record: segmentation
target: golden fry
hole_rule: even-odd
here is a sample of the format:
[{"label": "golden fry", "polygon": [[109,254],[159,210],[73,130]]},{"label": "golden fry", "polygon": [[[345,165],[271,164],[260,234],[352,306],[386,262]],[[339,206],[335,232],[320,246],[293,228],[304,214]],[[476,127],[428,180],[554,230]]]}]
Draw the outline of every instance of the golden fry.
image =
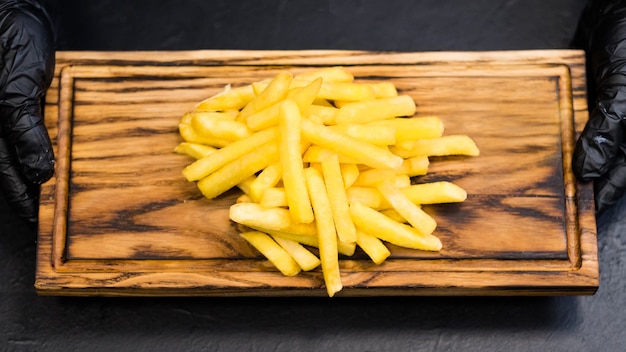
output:
[{"label": "golden fry", "polygon": [[345,134],[358,140],[376,145],[383,146],[392,145],[396,143],[396,128],[393,126],[382,126],[362,124],[342,124],[331,126],[331,128]]},{"label": "golden fry", "polygon": [[250,136],[251,132],[246,125],[238,121],[217,117],[210,113],[201,113],[193,112],[192,115],[191,124],[197,134],[208,138],[212,138],[233,141],[241,139]]},{"label": "golden fry", "polygon": [[443,181],[429,183],[417,184],[401,189],[402,193],[415,204],[429,204],[450,203],[463,202],[467,197],[467,192],[462,188],[453,183],[444,181]]},{"label": "golden fry", "polygon": [[422,234],[412,227],[408,225],[400,223],[384,215],[379,212],[360,203],[356,202],[351,204],[350,208],[352,219],[359,230],[379,238],[384,241],[406,248],[417,249],[431,251],[439,251],[442,247],[441,241],[436,237],[431,234]]},{"label": "golden fry", "polygon": [[411,141],[422,139],[429,139],[441,137],[444,130],[444,125],[440,118],[432,116],[427,116],[425,117],[397,118],[375,121],[367,124],[367,125],[380,126],[390,126],[395,127],[396,131],[396,142]]},{"label": "golden fry", "polygon": [[378,184],[377,188],[382,195],[401,216],[405,219],[417,230],[424,235],[433,233],[437,225],[436,221],[429,215],[416,205],[388,180]]},{"label": "golden fry", "polygon": [[302,122],[302,137],[313,143],[331,150],[341,155],[344,155],[360,163],[376,168],[383,168],[396,169],[400,167],[403,161],[402,157],[392,154],[389,150],[364,142],[360,141],[339,132],[334,131],[330,128],[320,124],[304,119]]},{"label": "golden fry", "polygon": [[362,101],[374,99],[375,95],[373,88],[364,84],[339,82],[328,82],[324,81],[321,86],[317,96],[320,99],[348,101]]},{"label": "golden fry", "polygon": [[251,185],[254,181],[256,179],[256,175],[251,175],[251,176],[241,182],[236,185],[244,194],[249,195],[250,193]]},{"label": "golden fry", "polygon": [[323,106],[311,104],[306,110],[302,112],[304,116],[311,120],[321,124],[328,125],[335,125],[335,117],[338,110],[337,108],[330,106]]},{"label": "golden fry", "polygon": [[427,156],[417,156],[404,159],[403,163],[400,168],[396,170],[397,173],[406,175],[410,177],[418,176],[427,174],[430,162]]},{"label": "golden fry", "polygon": [[395,178],[397,174],[394,170],[386,169],[379,169],[370,169],[361,171],[357,179],[354,181],[353,186],[360,187],[372,187],[381,182],[385,180],[391,179]]},{"label": "golden fry", "polygon": [[316,145],[311,145],[306,151],[302,157],[304,162],[313,163],[319,163],[326,159],[335,155],[338,156],[339,160],[341,164],[352,164],[356,166],[357,161],[343,155],[339,155],[333,151]]},{"label": "golden fry", "polygon": [[341,172],[344,182],[344,186],[346,189],[352,186],[358,177],[360,173],[360,171],[357,165],[352,163],[342,163],[340,164]]},{"label": "golden fry", "polygon": [[251,85],[241,86],[243,87],[232,88],[228,84],[224,90],[224,91],[206,99],[197,104],[195,108],[196,111],[216,111],[235,110],[239,110],[245,106],[254,99],[255,95]]},{"label": "golden fry", "polygon": [[220,195],[248,178],[278,160],[278,149],[276,143],[270,142],[260,147],[256,150],[244,155],[240,158],[232,161],[225,165],[221,168],[197,182],[197,186],[206,198],[212,199]]},{"label": "golden fry", "polygon": [[394,147],[391,149],[393,153],[404,158],[408,158],[416,156],[441,156],[460,155],[475,156],[479,155],[479,150],[474,141],[468,135],[448,135],[437,138],[418,140],[406,143],[402,146]]},{"label": "golden fry", "polygon": [[273,239],[294,259],[301,269],[305,271],[309,271],[314,269],[320,265],[320,260],[311,252],[296,241],[295,241],[278,236],[272,236]]},{"label": "golden fry", "polygon": [[333,66],[299,74],[294,77],[294,81],[313,81],[317,79],[322,78],[326,82],[340,82],[349,83],[353,81],[354,77],[352,73],[343,67],[339,66]]},{"label": "golden fry", "polygon": [[274,128],[258,132],[247,138],[229,144],[206,157],[198,160],[183,169],[183,174],[189,182],[199,180],[214,172],[228,163],[243,157],[246,154],[258,149],[261,146],[278,138],[279,132],[277,128]]},{"label": "golden fry", "polygon": [[357,242],[356,229],[350,217],[349,207],[339,162],[337,156],[335,155],[321,162],[324,179],[337,234],[340,240],[346,242]]},{"label": "golden fry", "polygon": [[237,117],[237,120],[245,122],[249,116],[262,110],[267,108],[285,98],[287,94],[290,85],[293,78],[293,74],[286,72],[280,72],[273,78],[265,88],[260,95],[257,96],[242,109]]},{"label": "golden fry", "polygon": [[282,167],[282,178],[289,207],[294,222],[299,223],[309,223],[313,221],[314,217],[304,175],[302,156],[300,151],[301,145],[301,137],[300,128],[302,119],[297,105],[292,100],[287,100],[281,105],[280,114],[280,142],[279,146],[280,158],[280,163]]},{"label": "golden fry", "polygon": [[416,108],[414,100],[410,96],[404,95],[395,97],[376,99],[356,102],[342,106],[335,117],[336,124],[365,123],[380,120],[389,119],[400,116],[411,116],[415,114]]},{"label": "golden fry", "polygon": [[389,98],[393,97],[398,96],[397,90],[394,84],[390,82],[379,82],[375,83],[366,83],[374,89],[375,98],[379,99],[382,98]]},{"label": "golden fry", "polygon": [[301,268],[288,252],[269,236],[261,232],[255,231],[251,231],[240,234],[245,239],[260,252],[283,274],[287,276],[293,276],[298,274],[301,270]]},{"label": "golden fry", "polygon": [[275,163],[270,165],[260,172],[256,179],[251,183],[249,192],[250,196],[254,201],[259,202],[265,190],[272,187],[276,186],[280,181],[282,177],[282,168],[280,163]]},{"label": "golden fry", "polygon": [[[280,231],[268,230],[260,228],[255,228],[256,230],[264,232],[270,234],[275,237],[280,237],[292,240],[297,242],[303,245],[312,247],[319,248],[319,243],[317,235],[310,235],[296,234],[285,231]],[[342,255],[348,256],[352,256],[354,253],[356,248],[355,243],[346,243],[341,241],[337,241],[337,245],[338,253]]]},{"label": "golden fry", "polygon": [[346,189],[347,198],[350,204],[356,202],[361,203],[369,207],[374,209],[378,209],[385,208],[382,196],[379,191],[375,188],[369,187],[364,187],[352,186]]},{"label": "golden fry", "polygon": [[[267,108],[249,116],[246,122],[248,127],[253,131],[257,131],[277,125],[279,120],[281,100]],[[321,85],[321,79],[318,79],[303,87],[291,89],[286,96],[296,103],[300,111],[306,111],[312,103]]]},{"label": "golden fry", "polygon": [[287,196],[284,187],[272,187],[264,189],[264,190],[258,201],[262,206],[271,207],[288,207]]},{"label": "golden fry", "polygon": [[382,264],[391,254],[389,250],[381,240],[374,236],[368,234],[362,231],[357,231],[357,244],[372,260],[376,264]]},{"label": "golden fry", "polygon": [[316,169],[307,168],[304,173],[311,202],[315,213],[318,236],[320,257],[323,275],[328,295],[331,297],[341,290],[343,286],[341,280],[338,259],[337,236],[327,193],[323,178]]},{"label": "golden fry", "polygon": [[203,136],[199,135],[193,128],[190,124],[186,123],[179,123],[179,132],[182,138],[187,142],[207,145],[208,146],[216,147],[220,148],[225,146],[232,142],[232,141],[221,139]]},{"label": "golden fry", "polygon": [[199,159],[207,156],[215,152],[217,149],[213,147],[198,143],[185,142],[181,142],[176,146],[174,150],[176,153],[183,154],[187,155],[195,159]]},{"label": "golden fry", "polygon": [[257,229],[264,229],[280,231],[289,228],[292,222],[289,211],[285,208],[273,207],[264,207],[256,203],[240,203],[232,205],[229,209],[229,218],[235,222]]}]

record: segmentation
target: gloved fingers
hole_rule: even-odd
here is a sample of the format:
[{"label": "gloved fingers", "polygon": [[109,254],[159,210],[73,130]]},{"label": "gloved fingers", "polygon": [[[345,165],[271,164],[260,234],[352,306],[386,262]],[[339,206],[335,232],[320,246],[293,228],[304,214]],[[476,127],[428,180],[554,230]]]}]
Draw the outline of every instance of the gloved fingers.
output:
[{"label": "gloved fingers", "polygon": [[622,119],[608,112],[605,105],[601,103],[596,106],[590,114],[590,118],[576,144],[573,156],[572,163],[573,172],[578,179],[582,181],[589,181],[605,174],[612,166],[613,160],[617,155],[624,140],[624,129],[622,125]]},{"label": "gloved fingers", "polygon": [[39,185],[31,183],[25,178],[18,163],[13,151],[9,146],[5,139],[0,138],[0,191],[4,194],[7,201],[18,215],[31,222],[36,222],[38,217],[39,189]]},{"label": "gloved fingers", "polygon": [[5,113],[11,116],[18,116],[14,122],[12,129],[8,136],[9,145],[14,146],[17,159],[22,168],[23,174],[30,183],[40,184],[46,181],[53,175],[55,161],[51,142],[44,123],[39,106],[28,105],[23,107],[11,109],[4,108],[0,108],[0,117]]},{"label": "gloved fingers", "polygon": [[53,28],[47,14],[41,5],[34,1],[7,1],[0,6],[0,37],[2,44],[0,62],[4,68],[0,72],[0,136],[6,138],[10,146],[14,148],[17,159],[23,167],[23,174],[32,182],[39,184],[50,178],[54,170],[54,157],[50,139],[43,123],[42,108],[43,97],[52,79],[54,71],[55,49]]},{"label": "gloved fingers", "polygon": [[601,213],[610,206],[615,203],[625,194],[626,188],[626,154],[622,154],[617,158],[619,159],[613,166],[608,173],[594,181],[594,186],[596,209],[597,213]]}]

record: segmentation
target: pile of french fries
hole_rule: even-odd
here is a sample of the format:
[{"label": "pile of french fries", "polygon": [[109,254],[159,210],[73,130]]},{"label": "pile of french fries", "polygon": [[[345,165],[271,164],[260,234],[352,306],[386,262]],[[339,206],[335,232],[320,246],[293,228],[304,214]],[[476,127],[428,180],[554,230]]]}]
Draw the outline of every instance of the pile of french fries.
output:
[{"label": "pile of french fries", "polygon": [[196,184],[206,198],[213,199],[236,186],[244,192],[230,208],[230,219],[243,226],[242,237],[258,250],[284,275],[292,276],[321,266],[327,292],[330,297],[342,289],[339,261],[340,255],[352,256],[358,246],[376,264],[382,264],[391,254],[386,243],[419,250],[439,251],[443,244],[433,233],[437,225],[436,220],[421,208],[422,204],[461,202],[467,198],[466,191],[451,182],[412,184],[411,177],[427,174],[430,156],[460,155],[477,156],[480,150],[468,135],[443,135],[444,125],[438,117],[414,117],[417,105],[409,95],[399,95],[394,83],[357,82],[352,74],[343,67],[329,67],[297,75],[283,71],[271,78],[235,88],[228,86],[220,93],[202,101],[182,117],[178,130],[183,140],[174,151],[198,159],[183,169],[184,178]]}]

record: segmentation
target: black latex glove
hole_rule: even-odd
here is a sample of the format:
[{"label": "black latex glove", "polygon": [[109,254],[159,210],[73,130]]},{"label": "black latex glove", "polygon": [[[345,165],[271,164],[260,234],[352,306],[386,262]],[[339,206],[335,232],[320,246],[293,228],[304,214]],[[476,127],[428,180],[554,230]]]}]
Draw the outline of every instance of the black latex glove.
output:
[{"label": "black latex glove", "polygon": [[48,180],[54,174],[54,157],[50,139],[43,123],[43,101],[44,95],[52,80],[55,58],[54,34],[50,19],[41,4],[34,0],[0,0],[0,190],[16,213],[30,221],[37,221],[38,200],[40,184]]},{"label": "black latex glove", "polygon": [[580,42],[587,50],[589,76],[590,104],[593,104],[589,120],[577,143],[573,158],[573,170],[577,178],[582,181],[593,181],[596,200],[596,209],[598,214],[615,202],[625,193],[626,186],[626,28],[626,0],[591,1],[585,12],[579,28]]}]

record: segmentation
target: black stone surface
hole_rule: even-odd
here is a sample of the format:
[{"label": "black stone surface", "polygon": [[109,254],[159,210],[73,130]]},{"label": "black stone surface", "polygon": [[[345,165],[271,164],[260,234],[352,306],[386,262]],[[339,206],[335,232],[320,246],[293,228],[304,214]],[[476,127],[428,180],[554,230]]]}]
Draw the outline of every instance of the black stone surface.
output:
[{"label": "black stone surface", "polygon": [[[85,298],[38,297],[33,289],[36,255],[36,228],[14,217],[0,195],[0,351],[427,351],[624,351],[626,344],[626,233],[626,199],[598,219],[601,283],[597,295],[578,297],[443,297],[331,299],[291,298]],[[206,1],[49,0],[49,4],[58,29],[59,50],[295,49],[348,49],[422,51],[443,50],[504,50],[568,48],[584,4],[584,0],[482,0],[292,1]]]}]

